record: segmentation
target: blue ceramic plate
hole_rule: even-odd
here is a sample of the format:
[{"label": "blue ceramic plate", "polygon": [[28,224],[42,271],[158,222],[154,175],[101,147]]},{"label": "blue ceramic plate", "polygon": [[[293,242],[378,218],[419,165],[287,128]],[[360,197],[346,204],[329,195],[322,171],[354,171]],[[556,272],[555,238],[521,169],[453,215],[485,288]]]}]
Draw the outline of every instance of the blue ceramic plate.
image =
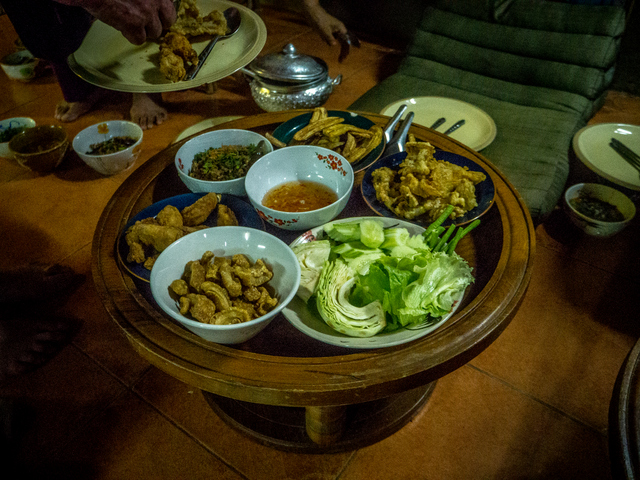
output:
[{"label": "blue ceramic plate", "polygon": [[[181,210],[187,206],[191,205],[207,193],[189,193],[168,198],[155,203],[147,207],[131,218],[122,231],[119,237],[117,245],[117,252],[120,262],[131,275],[146,282],[150,282],[150,273],[142,264],[126,261],[129,250],[124,235],[128,228],[140,220],[151,217],[155,217],[165,206],[172,205]],[[219,203],[228,206],[235,214],[238,221],[239,225],[262,230],[265,230],[264,223],[252,206],[238,197],[231,195],[222,194]],[[214,227],[217,223],[217,208],[203,224],[209,227]]]},{"label": "blue ceramic plate", "polygon": [[[462,167],[466,167],[472,171],[480,171],[486,175],[486,179],[475,186],[478,206],[471,210],[465,215],[454,220],[448,220],[444,222],[443,227],[453,223],[460,225],[467,224],[487,212],[494,202],[495,196],[495,188],[489,173],[480,165],[464,156],[436,149],[434,156],[437,160],[443,160]],[[366,171],[361,184],[361,190],[364,199],[371,209],[379,215],[387,217],[396,217],[396,215],[377,199],[375,189],[372,182],[372,171],[382,167],[387,167],[397,171],[400,165],[406,156],[406,152],[381,158]],[[424,215],[409,221],[425,227],[431,223]]]},{"label": "blue ceramic plate", "polygon": [[[275,138],[287,144],[292,140],[295,133],[299,130],[308,125],[313,113],[309,112],[295,117],[277,127],[273,133]],[[356,126],[357,128],[368,129],[376,123],[364,117],[348,111],[342,111],[330,110],[327,112],[329,117],[339,117],[344,118],[344,123]],[[372,151],[366,156],[351,165],[353,169],[354,173],[364,170],[379,158],[384,150],[386,142],[383,135],[381,143]]]}]

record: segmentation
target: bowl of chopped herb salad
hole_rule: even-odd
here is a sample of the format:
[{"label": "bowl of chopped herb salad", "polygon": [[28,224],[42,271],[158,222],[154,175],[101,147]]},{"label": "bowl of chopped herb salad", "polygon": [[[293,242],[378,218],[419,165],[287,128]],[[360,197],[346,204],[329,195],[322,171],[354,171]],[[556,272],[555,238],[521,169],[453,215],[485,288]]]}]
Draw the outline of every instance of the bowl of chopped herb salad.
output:
[{"label": "bowl of chopped herb salad", "polygon": [[180,180],[193,192],[211,192],[241,196],[246,196],[245,183],[245,176],[251,166],[257,159],[273,150],[271,143],[262,135],[248,130],[232,129],[224,129],[204,133],[186,141],[178,150],[175,157],[175,164]]},{"label": "bowl of chopped herb salad", "polygon": [[134,165],[142,149],[143,132],[140,126],[133,122],[120,120],[101,122],[86,128],[76,135],[72,144],[73,148],[80,158],[89,166],[103,175],[113,175],[127,170]]}]

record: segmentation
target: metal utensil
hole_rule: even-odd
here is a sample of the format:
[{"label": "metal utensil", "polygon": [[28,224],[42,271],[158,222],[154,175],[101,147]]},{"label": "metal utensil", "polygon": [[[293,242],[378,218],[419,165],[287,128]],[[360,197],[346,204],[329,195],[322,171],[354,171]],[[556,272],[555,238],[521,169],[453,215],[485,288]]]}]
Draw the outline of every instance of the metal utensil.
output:
[{"label": "metal utensil", "polygon": [[621,142],[614,138],[612,138],[609,145],[628,163],[640,172],[640,156],[630,149],[625,145]]},{"label": "metal utensil", "polygon": [[393,136],[395,128],[407,108],[407,104],[403,104],[398,108],[396,112],[386,125],[384,129],[384,135],[386,143],[388,144]]},{"label": "metal utensil", "polygon": [[395,134],[390,140],[387,144],[382,156],[386,156],[394,154],[405,151],[406,138],[410,127],[414,117],[414,112],[409,112],[398,128],[397,132]]},{"label": "metal utensil", "polygon": [[232,7],[225,10],[223,14],[227,22],[228,33],[224,35],[218,35],[214,36],[204,49],[198,56],[198,64],[193,67],[187,74],[184,80],[193,80],[201,69],[218,40],[228,38],[238,31],[241,23],[241,18],[239,10],[236,8]]},{"label": "metal utensil", "polygon": [[430,128],[432,129],[436,129],[444,123],[446,122],[446,118],[444,117],[442,117],[437,120],[433,124]]},{"label": "metal utensil", "polygon": [[463,119],[457,122],[447,130],[443,133],[446,135],[448,135],[450,134],[465,124],[465,120]]}]

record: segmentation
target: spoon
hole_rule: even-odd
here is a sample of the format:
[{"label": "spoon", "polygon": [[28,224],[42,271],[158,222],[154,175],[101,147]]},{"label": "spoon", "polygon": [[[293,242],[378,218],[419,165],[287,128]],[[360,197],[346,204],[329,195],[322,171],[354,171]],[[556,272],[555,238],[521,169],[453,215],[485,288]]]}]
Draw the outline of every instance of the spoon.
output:
[{"label": "spoon", "polygon": [[228,33],[224,35],[215,35],[199,55],[198,58],[198,64],[192,68],[185,78],[185,80],[193,80],[196,76],[205,62],[218,40],[228,38],[238,31],[241,21],[240,11],[236,8],[232,7],[225,10],[223,14],[227,22]]}]

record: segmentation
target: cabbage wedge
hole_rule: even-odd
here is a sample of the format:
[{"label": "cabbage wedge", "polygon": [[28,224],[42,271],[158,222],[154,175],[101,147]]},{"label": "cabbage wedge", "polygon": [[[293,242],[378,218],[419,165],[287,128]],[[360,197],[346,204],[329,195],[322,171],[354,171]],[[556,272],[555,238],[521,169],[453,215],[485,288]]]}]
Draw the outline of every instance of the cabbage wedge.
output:
[{"label": "cabbage wedge", "polygon": [[357,276],[356,272],[341,259],[336,259],[335,261],[326,263],[320,276],[316,290],[316,304],[318,311],[325,323],[335,330],[346,335],[356,337],[370,337],[382,331],[386,326],[386,315],[380,302],[376,300],[362,307],[357,307],[348,300]]},{"label": "cabbage wedge", "polygon": [[324,264],[329,258],[331,251],[331,243],[327,240],[318,240],[297,245],[292,248],[298,259],[301,270],[301,277],[297,295],[306,303],[315,292]]}]

